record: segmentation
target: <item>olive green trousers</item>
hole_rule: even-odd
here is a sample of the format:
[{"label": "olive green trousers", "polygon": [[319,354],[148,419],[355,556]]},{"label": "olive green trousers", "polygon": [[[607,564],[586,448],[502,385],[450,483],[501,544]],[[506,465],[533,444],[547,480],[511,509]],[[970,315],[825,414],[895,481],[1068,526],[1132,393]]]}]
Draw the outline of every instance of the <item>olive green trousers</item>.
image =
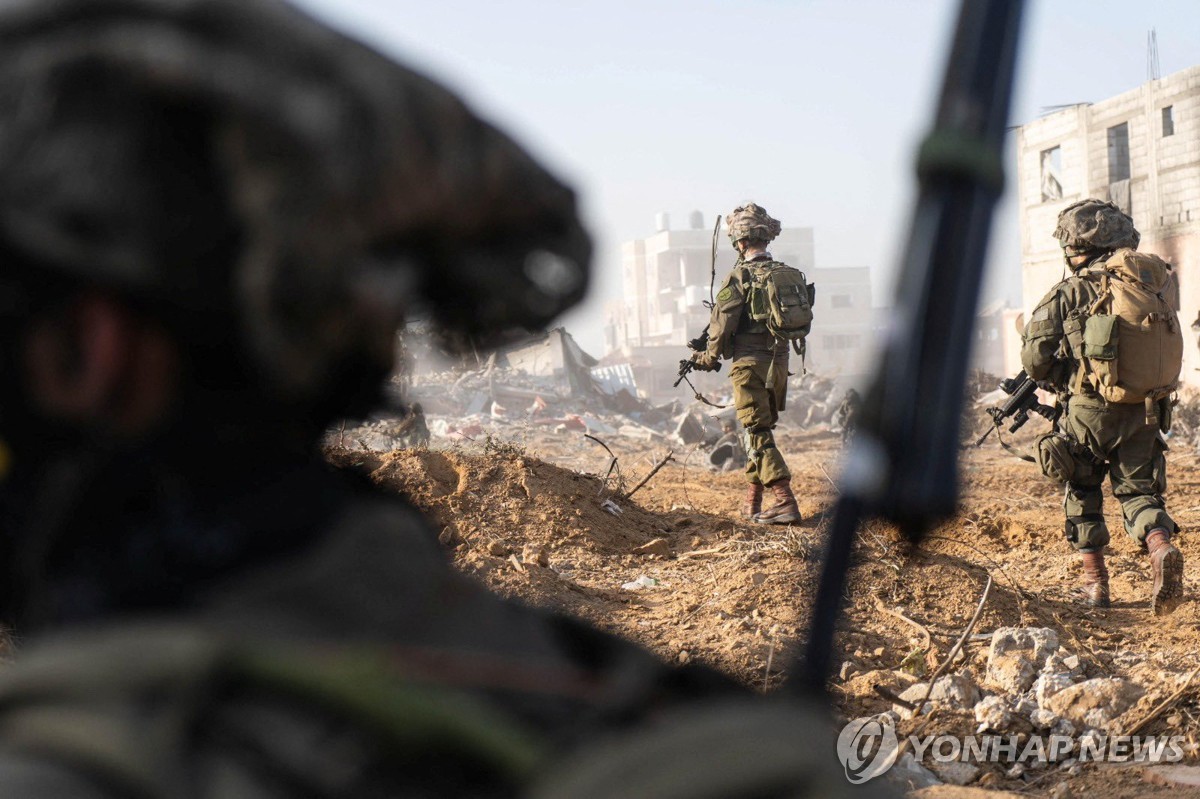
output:
[{"label": "olive green trousers", "polygon": [[1103,515],[1102,484],[1107,473],[1114,496],[1121,504],[1126,533],[1143,544],[1148,530],[1162,527],[1173,534],[1178,529],[1166,511],[1163,496],[1167,486],[1165,453],[1167,446],[1156,425],[1148,425],[1143,404],[1115,404],[1093,397],[1077,395],[1071,398],[1062,422],[1064,431],[1106,462],[1098,463],[1083,456],[1076,457],[1074,474],[1066,486],[1064,502],[1067,539],[1081,551],[1098,551],[1111,540]]},{"label": "olive green trousers", "polygon": [[768,485],[791,476],[787,466],[775,443],[773,432],[781,410],[785,407],[788,372],[786,358],[774,360],[774,369],[770,359],[740,358],[733,362],[730,374],[737,417],[746,432],[748,457],[746,475],[750,483]]}]

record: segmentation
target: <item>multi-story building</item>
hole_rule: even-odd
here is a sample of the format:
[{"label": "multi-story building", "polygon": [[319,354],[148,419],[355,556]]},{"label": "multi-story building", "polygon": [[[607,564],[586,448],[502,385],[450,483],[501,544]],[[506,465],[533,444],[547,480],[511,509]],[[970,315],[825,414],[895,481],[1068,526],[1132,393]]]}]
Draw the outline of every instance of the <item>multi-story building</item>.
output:
[{"label": "multi-story building", "polygon": [[[667,214],[658,214],[655,235],[622,245],[624,299],[610,305],[605,333],[606,362],[628,361],[633,367],[641,393],[655,400],[679,394],[671,386],[679,359],[687,355],[686,342],[701,333],[710,315],[704,304],[709,298],[712,263],[713,232],[699,211],[690,213],[688,229],[672,229]],[[812,228],[784,228],[768,249],[775,258],[805,272],[810,282],[817,283],[814,329],[808,340],[808,366],[822,374],[852,378],[865,371],[871,336],[871,282],[868,268],[816,269]],[[736,261],[736,254],[723,231],[717,236],[716,283],[718,288]]]},{"label": "multi-story building", "polygon": [[[1186,328],[1200,311],[1200,69],[1198,65],[1097,103],[1073,105],[1018,128],[1018,197],[1021,219],[1023,303],[1027,312],[1064,273],[1063,257],[1057,241],[1052,236],[1058,213],[1068,204],[1090,196],[1110,200],[1129,212],[1142,235],[1140,249],[1158,254],[1178,267],[1181,283],[1181,318]],[[1200,383],[1200,354],[1195,346],[1185,347],[1184,380]]]}]

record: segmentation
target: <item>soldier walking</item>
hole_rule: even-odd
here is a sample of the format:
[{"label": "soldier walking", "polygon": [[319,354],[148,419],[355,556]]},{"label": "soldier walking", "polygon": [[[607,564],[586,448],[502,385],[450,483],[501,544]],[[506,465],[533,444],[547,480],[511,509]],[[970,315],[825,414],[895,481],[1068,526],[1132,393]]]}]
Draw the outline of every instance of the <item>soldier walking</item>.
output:
[{"label": "soldier walking", "polygon": [[1156,616],[1171,613],[1183,599],[1183,555],[1171,542],[1178,528],[1165,509],[1166,469],[1164,433],[1170,429],[1171,397],[1178,383],[1182,360],[1182,337],[1178,315],[1178,281],[1173,267],[1154,255],[1135,251],[1141,238],[1131,219],[1113,204],[1088,198],[1062,210],[1055,233],[1072,274],[1054,286],[1036,307],[1023,334],[1022,363],[1029,376],[1054,390],[1065,407],[1054,432],[1038,439],[1037,459],[1045,474],[1065,483],[1065,537],[1083,555],[1083,600],[1092,607],[1110,606],[1109,579],[1103,552],[1110,539],[1102,512],[1102,483],[1106,474],[1121,506],[1127,533],[1142,545],[1150,559],[1153,575],[1151,605]]},{"label": "soldier walking", "polygon": [[[791,485],[791,474],[772,434],[781,412],[785,408],[790,350],[788,337],[780,334],[779,325],[772,320],[772,297],[787,295],[804,306],[791,328],[791,340],[802,342],[811,324],[811,293],[800,272],[774,259],[766,247],[781,232],[781,224],[759,206],[753,203],[737,208],[726,217],[728,235],[740,257],[714,300],[706,351],[696,353],[692,359],[700,370],[715,371],[721,359],[733,359],[730,375],[738,420],[746,432],[748,461],[746,471],[749,486],[741,514],[763,524],[791,524],[802,519]],[[776,503],[763,510],[764,487],[773,493]],[[771,286],[776,278],[798,288],[790,292]]]}]

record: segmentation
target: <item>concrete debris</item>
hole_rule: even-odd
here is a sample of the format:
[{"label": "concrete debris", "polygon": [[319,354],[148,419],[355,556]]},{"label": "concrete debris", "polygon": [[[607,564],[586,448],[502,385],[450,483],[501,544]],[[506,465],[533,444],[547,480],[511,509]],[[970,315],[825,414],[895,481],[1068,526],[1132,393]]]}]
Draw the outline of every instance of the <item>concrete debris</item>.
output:
[{"label": "concrete debris", "polygon": [[1135,683],[1121,678],[1094,678],[1074,685],[1055,694],[1048,699],[1048,709],[1080,726],[1107,729],[1116,719],[1135,705],[1145,692],[1143,688]]},{"label": "concrete debris", "polygon": [[905,752],[887,773],[888,778],[908,790],[914,790],[942,784],[944,783],[932,772],[915,759],[911,752]]},{"label": "concrete debris", "polygon": [[935,761],[930,764],[930,768],[941,781],[948,784],[962,786],[975,780],[981,771],[980,767],[972,763],[956,761],[945,762]]},{"label": "concrete debris", "polygon": [[988,656],[986,679],[988,683],[1007,693],[1022,693],[1031,687],[1038,672],[1044,665],[1047,658],[1059,648],[1058,637],[1054,630],[1046,628],[1018,628],[1009,627],[998,629],[994,632]]},{"label": "concrete debris", "polygon": [[1046,708],[1049,698],[1073,685],[1074,681],[1069,675],[1061,673],[1048,673],[1044,672],[1037,677],[1034,688],[1038,708]]},{"label": "concrete debris", "polygon": [[1002,732],[1008,729],[1013,719],[1012,713],[1003,699],[994,695],[988,695],[974,706],[974,716],[979,725],[978,732]]},{"label": "concrete debris", "polygon": [[1030,720],[1036,730],[1047,730],[1053,727],[1059,721],[1059,717],[1050,710],[1040,708],[1033,711],[1030,716]]},{"label": "concrete debris", "polygon": [[[935,708],[961,710],[973,708],[979,700],[979,690],[971,679],[963,675],[943,675],[934,684],[923,713]],[[929,683],[921,682],[912,685],[898,696],[913,706],[921,701],[929,687]],[[903,718],[913,718],[914,710],[897,703],[892,709]]]}]

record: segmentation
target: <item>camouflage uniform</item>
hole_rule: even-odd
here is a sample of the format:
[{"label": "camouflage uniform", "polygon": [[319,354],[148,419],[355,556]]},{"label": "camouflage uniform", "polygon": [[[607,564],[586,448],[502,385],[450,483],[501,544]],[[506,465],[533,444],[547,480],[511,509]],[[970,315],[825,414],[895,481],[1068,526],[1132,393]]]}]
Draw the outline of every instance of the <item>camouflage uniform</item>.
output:
[{"label": "camouflage uniform", "polygon": [[[1054,235],[1061,244],[1067,264],[1076,273],[1057,284],[1035,308],[1023,336],[1022,363],[1029,376],[1055,389],[1064,408],[1055,433],[1038,439],[1038,453],[1043,472],[1065,483],[1065,535],[1079,552],[1083,568],[1082,598],[1086,604],[1101,608],[1110,607],[1109,576],[1103,552],[1110,539],[1103,515],[1102,481],[1107,473],[1115,497],[1120,501],[1126,532],[1146,549],[1152,568],[1151,608],[1156,616],[1176,609],[1183,598],[1183,555],[1171,540],[1178,528],[1165,509],[1166,446],[1160,431],[1169,429],[1171,385],[1122,384],[1108,361],[1120,361],[1114,332],[1127,325],[1132,357],[1154,358],[1148,362],[1134,361],[1134,379],[1178,380],[1177,286],[1171,267],[1153,256],[1141,258],[1136,278],[1141,288],[1112,272],[1108,276],[1101,271],[1121,268],[1135,255],[1140,238],[1131,218],[1111,203],[1089,198],[1071,204],[1060,213]],[[1133,321],[1115,314],[1116,294],[1128,297],[1131,291],[1156,310],[1140,305],[1122,306],[1139,317]],[[1124,397],[1141,401],[1127,403],[1115,401]],[[1109,314],[1097,313],[1107,302]],[[1139,348],[1155,346],[1157,354]]]},{"label": "camouflage uniform", "polygon": [[1085,381],[1079,393],[1073,393],[1082,367],[1066,331],[1072,327],[1072,319],[1092,306],[1098,296],[1098,283],[1087,278],[1087,267],[1056,285],[1035,308],[1023,336],[1022,364],[1031,378],[1055,385],[1067,404],[1059,426],[1079,446],[1073,451],[1074,475],[1065,488],[1066,537],[1078,550],[1101,550],[1110,540],[1102,512],[1102,483],[1107,472],[1114,495],[1121,504],[1127,533],[1141,543],[1149,530],[1160,527],[1174,533],[1176,526],[1165,510],[1166,468],[1164,453],[1167,448],[1156,425],[1147,425],[1143,405],[1110,403],[1097,395]]},{"label": "camouflage uniform", "polygon": [[718,292],[710,321],[707,355],[710,360],[733,359],[730,374],[737,417],[746,432],[748,457],[746,476],[749,483],[767,485],[792,476],[774,441],[773,430],[786,403],[789,351],[787,342],[778,341],[768,333],[765,326],[750,319],[745,312],[745,301],[752,271],[756,266],[774,263],[768,253],[747,262],[739,260]]}]

